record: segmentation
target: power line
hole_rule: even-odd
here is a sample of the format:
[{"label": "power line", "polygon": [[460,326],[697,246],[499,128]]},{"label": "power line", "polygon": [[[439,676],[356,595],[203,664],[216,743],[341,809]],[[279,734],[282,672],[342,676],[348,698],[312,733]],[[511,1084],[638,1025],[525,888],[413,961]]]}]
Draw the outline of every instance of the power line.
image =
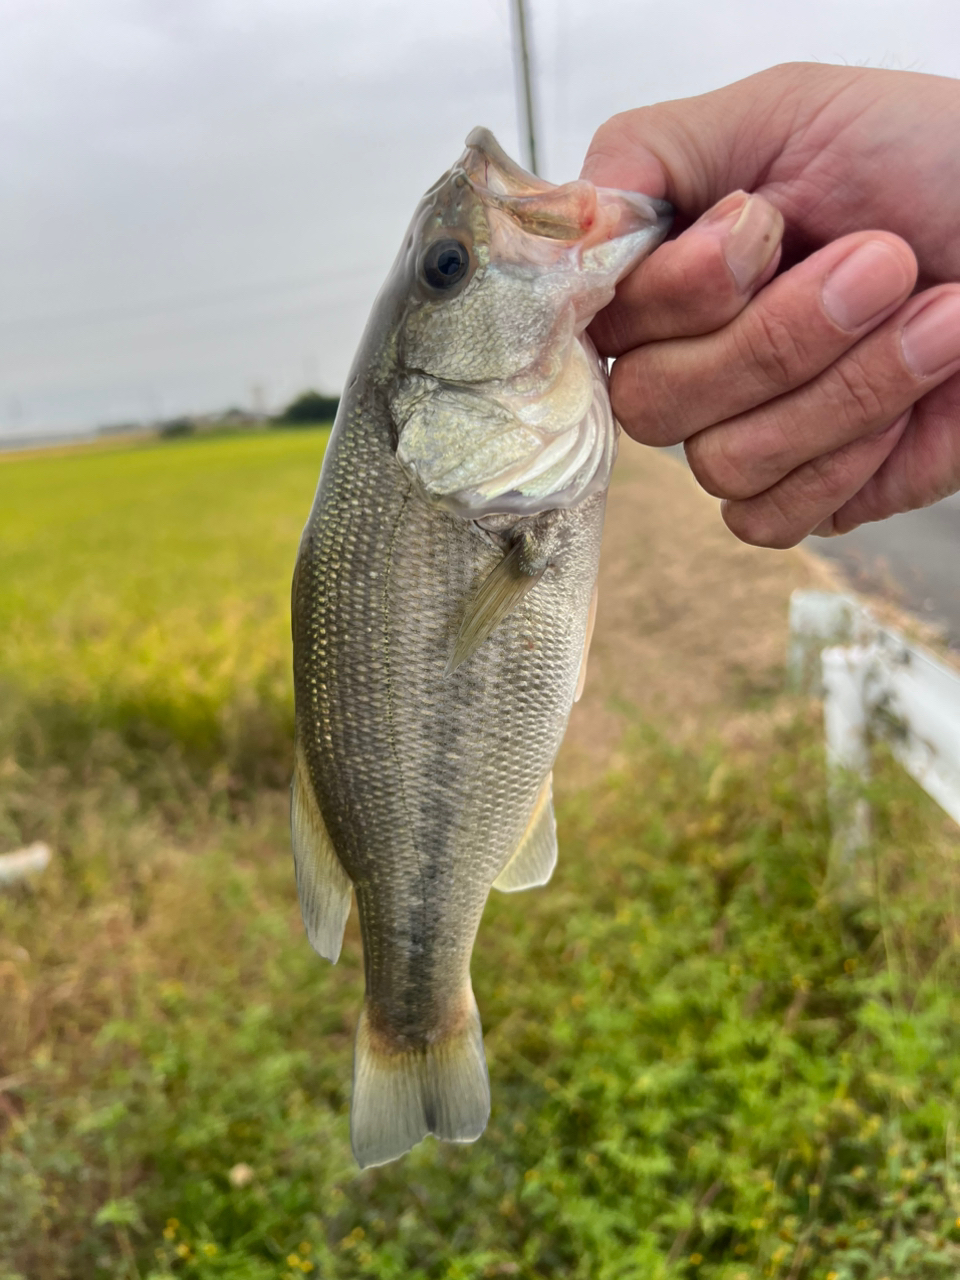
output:
[{"label": "power line", "polygon": [[522,86],[521,104],[524,128],[520,129],[525,136],[529,168],[534,174],[538,174],[536,131],[529,45],[525,0],[514,0],[515,21],[514,26],[514,60],[519,63],[520,79]]}]

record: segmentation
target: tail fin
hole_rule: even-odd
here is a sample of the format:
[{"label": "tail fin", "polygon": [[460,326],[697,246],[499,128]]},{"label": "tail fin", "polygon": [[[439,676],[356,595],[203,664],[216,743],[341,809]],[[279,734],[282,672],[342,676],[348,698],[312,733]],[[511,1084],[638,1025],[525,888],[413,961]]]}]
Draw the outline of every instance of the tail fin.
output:
[{"label": "tail fin", "polygon": [[352,1149],[361,1168],[384,1164],[403,1155],[430,1132],[445,1141],[474,1142],[483,1132],[490,1113],[490,1093],[479,1015],[471,990],[466,1024],[452,1036],[417,1050],[385,1052],[373,1042],[366,1009],[362,1012],[356,1035],[351,1122]]}]

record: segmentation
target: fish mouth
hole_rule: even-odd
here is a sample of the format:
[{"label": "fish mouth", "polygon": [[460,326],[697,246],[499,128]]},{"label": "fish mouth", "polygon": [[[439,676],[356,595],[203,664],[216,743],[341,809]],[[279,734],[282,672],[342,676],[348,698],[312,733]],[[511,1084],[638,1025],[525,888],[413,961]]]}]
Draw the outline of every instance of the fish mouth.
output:
[{"label": "fish mouth", "polygon": [[[401,355],[411,372],[392,397],[391,410],[398,434],[397,461],[426,497],[463,519],[522,517],[578,504],[607,486],[616,451],[616,427],[607,393],[606,368],[583,332],[596,313],[613,299],[617,284],[662,240],[671,222],[671,206],[643,195],[598,188],[584,178],[558,186],[527,172],[504,153],[487,129],[476,129],[467,137],[465,153],[425,197],[421,236],[408,242],[415,271],[427,260],[420,246],[440,244],[459,268],[468,252],[473,270],[452,282],[450,307],[418,292]],[[435,337],[427,341],[428,324],[436,324]]]},{"label": "fish mouth", "polygon": [[668,202],[633,193],[600,188],[583,178],[557,186],[526,171],[506,154],[488,129],[480,127],[473,130],[466,139],[466,150],[457,165],[484,203],[505,212],[526,234],[570,244],[579,243],[584,250],[641,232],[654,233],[661,239],[666,234],[673,219],[673,208]]},{"label": "fish mouth", "polygon": [[491,131],[485,127],[479,126],[472,130],[465,140],[465,151],[457,166],[462,169],[474,185],[502,195],[522,195],[550,191],[555,185],[525,170],[502,149]]}]

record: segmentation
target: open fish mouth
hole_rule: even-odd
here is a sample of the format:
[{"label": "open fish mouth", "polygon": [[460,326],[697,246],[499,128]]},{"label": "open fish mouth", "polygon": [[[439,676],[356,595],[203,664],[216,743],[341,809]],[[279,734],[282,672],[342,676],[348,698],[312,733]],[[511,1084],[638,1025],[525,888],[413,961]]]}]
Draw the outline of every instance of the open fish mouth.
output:
[{"label": "open fish mouth", "polygon": [[671,223],[670,205],[638,194],[602,189],[583,179],[557,186],[525,171],[505,154],[487,128],[471,132],[462,156],[426,196],[410,239],[411,302],[399,343],[401,373],[390,405],[398,436],[397,460],[427,499],[468,520],[507,515],[521,517],[575,505],[607,485],[616,455],[617,426],[610,410],[605,367],[583,332],[596,313],[612,299],[617,283],[662,240]]},{"label": "open fish mouth", "polygon": [[458,163],[470,182],[492,206],[504,210],[527,234],[570,242],[581,241],[584,248],[653,228],[663,237],[672,223],[673,209],[668,202],[632,193],[602,189],[583,178],[558,186],[525,171],[504,152],[488,129],[478,126],[466,138],[466,151]]}]

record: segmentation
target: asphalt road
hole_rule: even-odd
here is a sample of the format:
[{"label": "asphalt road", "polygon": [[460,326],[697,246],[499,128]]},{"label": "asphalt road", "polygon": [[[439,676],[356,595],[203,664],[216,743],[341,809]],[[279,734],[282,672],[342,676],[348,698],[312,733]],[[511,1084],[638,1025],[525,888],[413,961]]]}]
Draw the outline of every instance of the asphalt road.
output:
[{"label": "asphalt road", "polygon": [[804,543],[810,550],[839,562],[857,586],[891,596],[910,610],[943,626],[952,647],[960,648],[960,493],[925,509],[893,517],[885,521],[862,526],[848,534],[831,539],[811,538]]},{"label": "asphalt road", "polygon": [[[815,553],[840,562],[855,587],[889,597],[898,604],[942,627],[950,647],[960,650],[960,492],[928,508],[892,517],[884,521],[863,526],[848,534],[833,538],[807,538],[804,545]],[[682,444],[666,450],[682,461],[686,461]]]}]

